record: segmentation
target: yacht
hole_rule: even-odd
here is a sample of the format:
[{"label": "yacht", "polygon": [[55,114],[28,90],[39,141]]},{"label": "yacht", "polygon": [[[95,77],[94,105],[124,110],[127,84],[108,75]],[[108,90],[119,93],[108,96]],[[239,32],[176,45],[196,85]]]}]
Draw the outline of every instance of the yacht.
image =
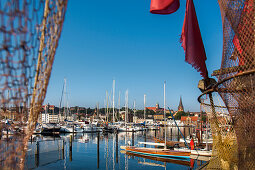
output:
[{"label": "yacht", "polygon": [[42,124],[42,129],[41,134],[59,134],[60,130],[60,128],[61,128],[59,124],[53,123],[46,123]]}]

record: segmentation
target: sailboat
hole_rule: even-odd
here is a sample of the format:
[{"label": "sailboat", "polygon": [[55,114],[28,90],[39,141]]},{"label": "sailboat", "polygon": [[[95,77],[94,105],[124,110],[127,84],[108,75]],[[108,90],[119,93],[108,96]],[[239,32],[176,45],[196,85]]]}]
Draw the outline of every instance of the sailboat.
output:
[{"label": "sailboat", "polygon": [[64,82],[61,96],[59,108],[60,108],[59,113],[59,118],[63,116],[61,114],[61,110],[62,98],[64,101],[63,100],[64,105],[64,109],[63,112],[64,120],[61,126],[60,131],[62,133],[71,133],[82,132],[82,129],[74,123],[74,122],[71,118],[69,110],[67,94],[67,82],[66,78],[64,78]]},{"label": "sailboat", "polygon": [[107,106],[107,110],[106,108],[107,114],[107,118],[106,122],[107,122],[103,128],[104,129],[102,129],[104,133],[112,133],[117,132],[119,126],[118,122],[115,122],[115,98],[114,100],[115,94],[115,80],[113,80],[113,85],[112,90],[113,88],[113,95],[112,93],[113,97],[112,103],[113,109],[113,113],[112,122],[111,124],[107,124],[109,123],[109,119],[108,104],[108,100],[109,98],[108,93],[106,90]]},{"label": "sailboat", "polygon": [[[139,144],[150,145],[155,146],[159,146],[164,147],[163,149],[159,148],[148,148],[144,147],[128,146],[121,146],[121,149],[125,150],[126,152],[135,154],[148,156],[157,157],[167,158],[184,159],[190,159],[190,156],[191,152],[189,151],[179,151],[167,149],[166,144],[166,134],[165,135],[165,143],[161,143],[143,142],[139,142]],[[166,83],[164,81],[164,121],[166,122],[165,114],[166,115],[165,111],[166,111],[165,92],[165,87]],[[165,125],[166,128],[166,123],[164,123]],[[166,131],[164,132],[166,133]]]},{"label": "sailboat", "polygon": [[128,90],[126,90],[125,99],[125,123],[121,124],[119,128],[118,127],[118,131],[123,132],[132,132],[136,131],[135,126],[134,128],[133,123],[128,123],[128,119],[129,115],[128,110]]}]

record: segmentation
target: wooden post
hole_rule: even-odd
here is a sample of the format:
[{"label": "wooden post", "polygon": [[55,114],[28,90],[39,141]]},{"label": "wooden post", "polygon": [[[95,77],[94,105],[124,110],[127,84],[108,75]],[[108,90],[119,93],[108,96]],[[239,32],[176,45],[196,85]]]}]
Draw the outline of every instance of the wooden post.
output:
[{"label": "wooden post", "polygon": [[39,141],[36,142],[36,147],[35,154],[38,155],[39,153]]},{"label": "wooden post", "polygon": [[70,135],[70,147],[72,147],[72,139],[73,141],[72,135]]},{"label": "wooden post", "polygon": [[118,134],[116,132],[116,163],[118,163]]},{"label": "wooden post", "polygon": [[163,140],[165,137],[165,127],[163,130]]},{"label": "wooden post", "polygon": [[39,165],[39,141],[36,142],[35,156],[35,164],[37,168]]},{"label": "wooden post", "polygon": [[177,135],[177,141],[181,140],[179,138],[179,130],[176,132],[178,132]]},{"label": "wooden post", "polygon": [[69,149],[69,157],[70,163],[72,160],[72,138],[73,140],[72,135],[70,135]]},{"label": "wooden post", "polygon": [[[144,133],[144,142],[146,142],[146,133]],[[146,147],[146,144],[144,144],[144,147]]]},{"label": "wooden post", "polygon": [[132,146],[134,146],[134,130],[132,130]]},{"label": "wooden post", "polygon": [[[203,125],[202,118],[201,119],[201,127],[200,128],[201,132],[200,139],[201,143],[203,143],[203,134],[202,136],[203,132],[202,129],[203,131]],[[202,113],[201,116],[202,117]]]},{"label": "wooden post", "polygon": [[173,137],[172,132],[172,126],[171,129],[171,142],[172,140],[172,135]]},{"label": "wooden post", "polygon": [[64,150],[64,148],[65,142],[63,138],[62,143],[62,150]]},{"label": "wooden post", "polygon": [[62,158],[64,161],[64,152],[65,142],[66,141],[62,140]]},{"label": "wooden post", "polygon": [[99,133],[97,133],[97,167],[99,170],[99,155],[100,157],[99,152],[99,141],[100,139],[99,140],[99,136],[100,138]]}]

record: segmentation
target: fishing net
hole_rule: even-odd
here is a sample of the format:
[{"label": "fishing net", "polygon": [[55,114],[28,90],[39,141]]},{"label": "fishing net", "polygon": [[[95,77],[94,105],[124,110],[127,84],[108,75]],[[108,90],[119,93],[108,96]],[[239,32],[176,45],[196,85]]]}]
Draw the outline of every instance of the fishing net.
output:
[{"label": "fishing net", "polygon": [[[209,97],[209,94],[203,94],[199,99],[201,103],[202,112],[203,111],[207,113],[208,121],[210,122],[211,128],[211,133],[213,137],[213,142],[212,155],[213,155],[207,167],[205,168],[210,169],[235,169],[237,168],[238,158],[237,146],[235,130],[233,127],[233,120],[230,115],[227,108],[224,104],[224,103],[218,93],[211,93]],[[211,106],[211,102],[213,102],[213,107]]]},{"label": "fishing net", "polygon": [[0,86],[1,89],[0,94],[0,115],[1,122],[0,127],[1,131],[0,150],[0,169],[23,169],[28,140],[31,136],[35,127],[46,94],[55,54],[61,32],[67,5],[67,0],[1,0],[0,3]]},{"label": "fishing net", "polygon": [[[212,160],[207,168],[210,169],[216,168],[229,169],[255,169],[255,150],[254,148],[255,140],[254,136],[255,132],[255,88],[255,28],[255,4],[254,0],[218,0],[221,9],[223,28],[223,51],[221,69],[215,71],[212,75],[218,77],[218,82],[211,89],[204,92],[204,95],[200,96],[200,103],[202,98],[206,99],[206,94],[210,95],[207,100],[210,100],[207,106],[212,114],[213,118],[211,121],[215,133],[214,136],[214,147],[217,156]],[[227,109],[230,120],[228,124],[232,127],[226,133],[222,133],[222,125],[226,124],[221,121],[221,117],[217,112],[218,107],[215,103],[215,94],[213,97],[212,92],[216,92],[222,99],[224,103],[223,105]]]}]

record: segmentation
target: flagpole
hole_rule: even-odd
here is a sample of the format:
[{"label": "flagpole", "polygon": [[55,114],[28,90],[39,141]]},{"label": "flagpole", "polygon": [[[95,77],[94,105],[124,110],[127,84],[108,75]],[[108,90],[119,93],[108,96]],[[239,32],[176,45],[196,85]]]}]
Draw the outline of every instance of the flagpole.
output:
[{"label": "flagpole", "polygon": [[146,94],[144,94],[144,120],[146,126]]},{"label": "flagpole", "polygon": [[165,93],[166,81],[164,81],[164,121],[165,135],[165,150],[166,148],[166,97]]},{"label": "flagpole", "polygon": [[113,124],[115,121],[115,111],[114,108],[115,110],[114,106],[115,107],[114,103],[115,105],[114,101],[115,89],[115,80],[113,80]]},{"label": "flagpole", "polygon": [[[134,99],[134,117],[136,121],[136,114],[135,106],[136,104]],[[135,124],[137,122],[135,121],[134,121]],[[134,120],[134,119],[133,118],[133,120]]]}]

